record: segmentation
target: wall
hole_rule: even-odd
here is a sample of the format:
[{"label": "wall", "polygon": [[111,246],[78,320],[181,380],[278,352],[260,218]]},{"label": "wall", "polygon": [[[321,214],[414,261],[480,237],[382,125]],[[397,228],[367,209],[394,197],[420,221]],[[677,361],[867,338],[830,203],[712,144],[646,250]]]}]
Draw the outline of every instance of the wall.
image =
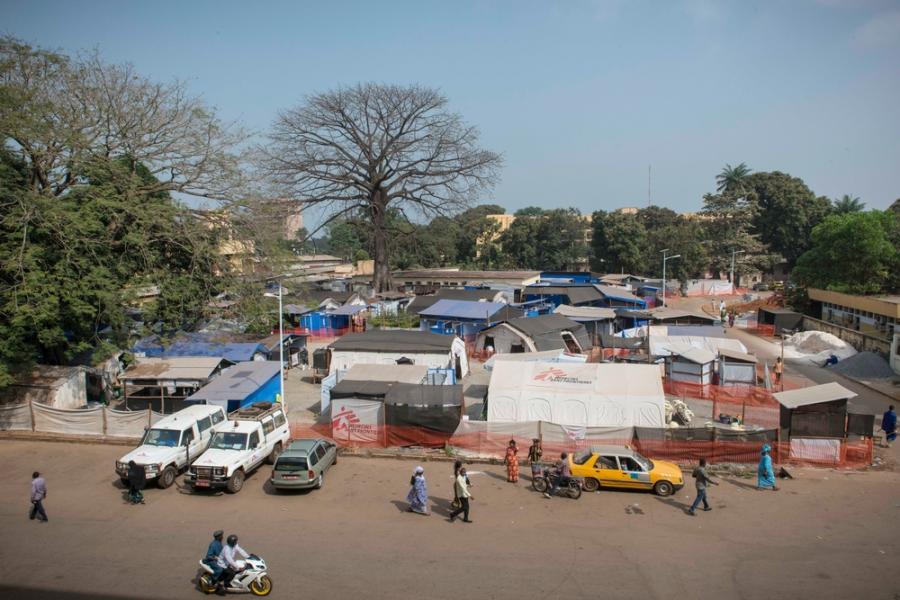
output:
[{"label": "wall", "polygon": [[822,331],[836,336],[852,346],[859,352],[866,351],[878,353],[887,358],[890,352],[890,340],[873,336],[804,315],[802,323],[803,330],[808,331]]}]

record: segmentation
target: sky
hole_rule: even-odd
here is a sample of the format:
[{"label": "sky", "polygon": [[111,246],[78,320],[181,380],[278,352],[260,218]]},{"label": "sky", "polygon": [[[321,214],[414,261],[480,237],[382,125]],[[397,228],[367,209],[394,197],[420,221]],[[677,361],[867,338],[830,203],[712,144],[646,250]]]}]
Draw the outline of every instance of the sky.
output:
[{"label": "sky", "polygon": [[878,0],[713,0],[430,1],[230,2],[224,1],[64,2],[0,0],[0,32],[43,47],[71,53],[96,48],[108,62],[131,62],[143,75],[160,80],[183,79],[227,120],[238,119],[262,138],[279,111],[302,104],[305,95],[359,82],[417,83],[438,88],[449,98],[450,108],[480,129],[482,146],[504,155],[503,179],[483,201],[498,203],[510,212],[525,206],[575,207],[584,212],[646,205],[650,202],[682,212],[698,210],[724,165],[744,162],[755,171],[779,170],[802,178],[818,196],[858,195],[871,208],[883,209],[900,196],[900,1]]}]

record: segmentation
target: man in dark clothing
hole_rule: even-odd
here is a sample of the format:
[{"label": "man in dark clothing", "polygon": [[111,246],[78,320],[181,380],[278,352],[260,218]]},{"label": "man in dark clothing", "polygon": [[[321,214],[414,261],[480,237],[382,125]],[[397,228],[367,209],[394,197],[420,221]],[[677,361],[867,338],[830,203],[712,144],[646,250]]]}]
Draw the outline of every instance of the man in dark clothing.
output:
[{"label": "man in dark clothing", "polygon": [[146,481],[146,475],[145,466],[136,464],[133,460],[129,462],[128,470],[129,492],[129,499],[132,504],[144,503],[142,489],[144,489]]},{"label": "man in dark clothing", "polygon": [[701,458],[698,467],[694,469],[693,474],[695,481],[697,491],[697,495],[693,503],[688,511],[688,515],[695,516],[695,511],[702,500],[704,506],[703,511],[710,511],[711,509],[708,503],[706,493],[708,484],[718,485],[718,483],[711,480],[706,469],[707,462],[705,458]]},{"label": "man in dark clothing", "polygon": [[564,452],[560,455],[560,460],[556,467],[557,475],[550,491],[544,493],[544,497],[550,498],[557,493],[560,488],[568,485],[571,477],[571,473],[568,461],[568,454]]},{"label": "man in dark clothing", "polygon": [[881,428],[885,433],[885,439],[887,447],[890,447],[891,443],[896,440],[897,434],[896,432],[897,428],[897,416],[894,410],[894,406],[890,405],[888,410],[883,415]]},{"label": "man in dark clothing", "polygon": [[213,581],[217,586],[221,585],[219,582],[223,569],[219,566],[219,556],[224,548],[222,542],[224,534],[223,530],[218,530],[213,533],[214,538],[209,545],[206,555],[202,561],[213,570]]},{"label": "man in dark clothing", "polygon": [[48,518],[42,503],[47,496],[47,490],[45,480],[36,470],[33,474],[30,499],[32,504],[32,508],[30,512],[30,519],[33,520],[38,517],[40,521],[47,522]]}]

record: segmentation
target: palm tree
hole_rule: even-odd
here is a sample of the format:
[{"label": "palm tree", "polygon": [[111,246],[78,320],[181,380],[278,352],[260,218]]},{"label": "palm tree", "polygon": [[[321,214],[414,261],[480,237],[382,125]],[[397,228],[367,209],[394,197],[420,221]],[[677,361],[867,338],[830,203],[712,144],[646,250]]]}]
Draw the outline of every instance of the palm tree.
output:
[{"label": "palm tree", "polygon": [[845,214],[861,212],[865,209],[865,203],[861,202],[860,198],[845,193],[839,200],[834,200],[833,203],[835,212],[839,214]]},{"label": "palm tree", "polygon": [[743,191],[747,178],[753,171],[743,162],[738,165],[733,167],[728,163],[716,177],[717,187],[717,192],[721,193],[726,192],[738,192]]}]

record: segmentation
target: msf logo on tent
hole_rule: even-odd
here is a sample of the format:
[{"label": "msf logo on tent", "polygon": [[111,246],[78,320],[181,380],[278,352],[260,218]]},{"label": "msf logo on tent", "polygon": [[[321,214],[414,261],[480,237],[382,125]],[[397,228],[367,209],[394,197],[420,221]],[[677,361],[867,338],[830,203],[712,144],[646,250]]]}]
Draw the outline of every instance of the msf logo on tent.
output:
[{"label": "msf logo on tent", "polygon": [[360,420],[359,418],[352,409],[347,409],[341,406],[341,410],[333,416],[332,423],[332,427],[333,431],[348,431],[351,426],[359,424]]},{"label": "msf logo on tent", "polygon": [[556,383],[580,384],[589,385],[592,382],[568,375],[563,369],[553,367],[540,372],[533,377],[533,381],[542,381]]}]

